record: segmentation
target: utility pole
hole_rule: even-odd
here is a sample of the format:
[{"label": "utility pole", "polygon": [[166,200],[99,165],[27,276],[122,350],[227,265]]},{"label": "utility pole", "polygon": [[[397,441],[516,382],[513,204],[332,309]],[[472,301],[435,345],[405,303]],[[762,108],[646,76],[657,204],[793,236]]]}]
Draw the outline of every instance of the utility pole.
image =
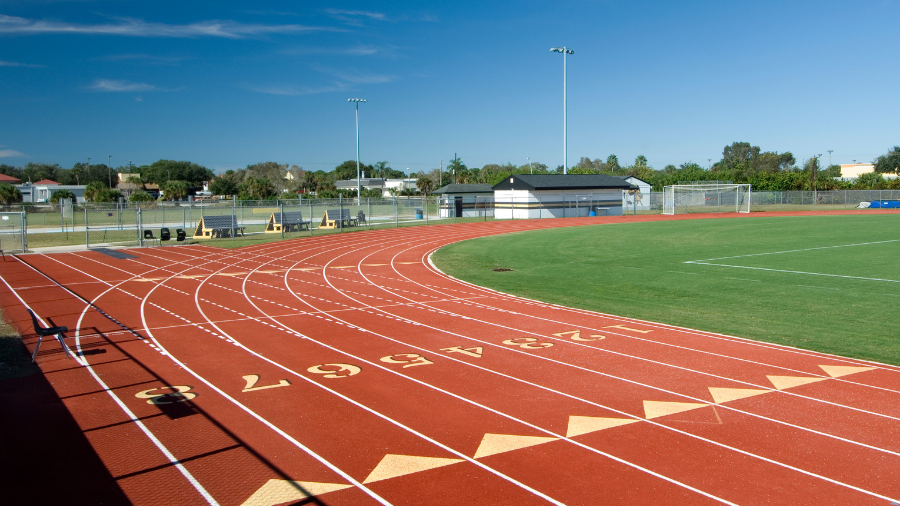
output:
[{"label": "utility pole", "polygon": [[441,158],[439,169],[439,186],[442,186],[442,160]]},{"label": "utility pole", "polygon": [[831,167],[832,163],[832,156],[833,150],[827,150],[827,151],[829,154],[829,168]]}]

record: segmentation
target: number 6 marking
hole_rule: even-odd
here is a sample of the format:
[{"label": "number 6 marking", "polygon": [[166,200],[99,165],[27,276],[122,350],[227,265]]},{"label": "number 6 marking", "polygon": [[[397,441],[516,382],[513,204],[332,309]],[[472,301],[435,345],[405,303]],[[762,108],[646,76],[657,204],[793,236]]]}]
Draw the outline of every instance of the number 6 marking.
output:
[{"label": "number 6 marking", "polygon": [[[153,388],[138,392],[135,396],[142,399],[148,399],[146,403],[158,405],[171,404],[178,402],[184,402],[194,398],[198,395],[190,391],[193,387],[182,385],[166,386]],[[150,392],[163,389],[171,389],[175,392],[167,392],[152,394]]]},{"label": "number 6 marking", "polygon": [[383,357],[379,360],[383,362],[395,364],[406,364],[402,368],[414,367],[414,366],[434,364],[432,362],[419,354],[399,354]]},{"label": "number 6 marking", "polygon": [[503,344],[518,346],[524,349],[539,349],[551,347],[553,346],[553,343],[536,343],[537,339],[535,338],[521,337],[523,338],[517,338],[505,340],[504,339]]},{"label": "number 6 marking", "polygon": [[[361,372],[361,368],[354,365],[338,363],[334,363],[330,364],[323,364],[314,366],[307,369],[309,372],[317,374],[323,374],[325,378],[341,378],[355,375]],[[336,368],[336,370],[322,369],[327,367],[330,368]]]},{"label": "number 6 marking", "polygon": [[597,339],[589,339],[580,337],[580,330],[576,330],[574,331],[570,331],[558,333],[553,334],[553,335],[561,338],[568,334],[571,334],[570,339],[576,341],[588,342],[605,339],[605,336],[601,335],[592,335],[590,336]]}]

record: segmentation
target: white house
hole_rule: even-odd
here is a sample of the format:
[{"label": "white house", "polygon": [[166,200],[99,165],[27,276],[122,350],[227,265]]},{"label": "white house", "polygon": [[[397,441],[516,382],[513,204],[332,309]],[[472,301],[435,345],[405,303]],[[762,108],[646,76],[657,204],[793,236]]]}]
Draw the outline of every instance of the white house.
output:
[{"label": "white house", "polygon": [[623,191],[637,189],[637,187],[617,177],[606,175],[580,174],[543,174],[539,175],[522,174],[510,176],[494,186],[494,218],[499,219],[516,219],[589,216],[596,215],[623,215]]}]

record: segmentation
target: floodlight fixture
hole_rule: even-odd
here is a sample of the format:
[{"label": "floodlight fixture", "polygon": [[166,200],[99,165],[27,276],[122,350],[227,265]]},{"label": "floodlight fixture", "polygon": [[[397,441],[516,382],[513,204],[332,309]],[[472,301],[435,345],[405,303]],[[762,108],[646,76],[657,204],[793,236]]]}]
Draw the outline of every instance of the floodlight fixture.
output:
[{"label": "floodlight fixture", "polygon": [[564,174],[567,174],[567,118],[566,77],[566,54],[574,54],[574,50],[565,46],[558,48],[554,47],[549,50],[552,52],[562,53],[564,57],[564,162],[563,166],[564,170]]},{"label": "floodlight fixture", "polygon": [[358,191],[357,195],[358,203],[361,203],[361,178],[360,173],[359,150],[359,121],[358,106],[360,102],[366,103],[366,99],[354,98],[349,98],[347,102],[355,103],[356,113],[356,151],[357,173],[357,183]]}]

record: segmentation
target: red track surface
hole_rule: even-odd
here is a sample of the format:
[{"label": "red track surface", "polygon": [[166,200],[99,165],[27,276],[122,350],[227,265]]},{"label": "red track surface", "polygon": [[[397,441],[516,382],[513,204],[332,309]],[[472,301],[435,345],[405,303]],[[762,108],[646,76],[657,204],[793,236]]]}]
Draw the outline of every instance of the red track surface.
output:
[{"label": "red track surface", "polygon": [[[45,339],[37,359],[49,382],[128,501],[137,504],[281,504],[316,494],[309,504],[804,504],[890,504],[900,496],[900,368],[520,299],[450,279],[430,265],[428,255],[442,245],[473,237],[552,226],[665,219],[661,216],[478,223],[331,235],[229,250],[203,246],[127,250],[139,258],[120,260],[95,252],[25,256],[0,264],[0,300],[32,349],[35,343],[23,302],[43,318],[71,328],[67,340],[78,360],[66,360],[59,345]],[[49,476],[19,477],[24,488],[53,486]]]}]

